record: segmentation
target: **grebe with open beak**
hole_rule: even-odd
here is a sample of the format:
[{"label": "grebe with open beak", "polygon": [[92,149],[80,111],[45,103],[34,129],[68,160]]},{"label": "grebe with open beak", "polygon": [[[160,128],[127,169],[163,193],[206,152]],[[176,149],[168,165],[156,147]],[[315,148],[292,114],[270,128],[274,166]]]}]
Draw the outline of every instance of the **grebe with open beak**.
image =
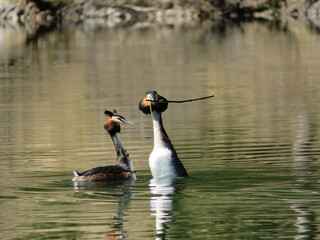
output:
[{"label": "grebe with open beak", "polygon": [[135,175],[132,163],[128,153],[123,146],[121,141],[118,135],[121,129],[119,124],[133,124],[132,122],[128,121],[122,116],[117,113],[115,109],[113,112],[107,110],[104,112],[107,117],[106,122],[104,126],[105,130],[109,133],[114,144],[117,156],[116,165],[106,166],[93,168],[82,173],[80,173],[75,170],[73,171],[75,176],[72,180],[75,181],[109,181],[120,180],[135,179]]},{"label": "grebe with open beak", "polygon": [[149,157],[149,164],[151,171],[153,178],[172,177],[188,177],[188,173],[179,159],[175,149],[168,136],[164,128],[161,114],[167,109],[168,105],[167,100],[163,97],[159,95],[156,91],[150,91],[146,92],[146,96],[139,101],[139,108],[143,113],[147,114],[151,114],[153,122],[154,142],[154,147]]}]

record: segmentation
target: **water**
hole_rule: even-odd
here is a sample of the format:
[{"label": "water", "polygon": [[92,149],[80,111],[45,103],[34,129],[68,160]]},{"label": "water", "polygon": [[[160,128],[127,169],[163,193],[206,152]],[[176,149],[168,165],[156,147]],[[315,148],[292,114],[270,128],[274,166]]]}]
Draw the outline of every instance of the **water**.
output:
[{"label": "water", "polygon": [[[212,27],[207,25],[191,28],[174,27],[115,29],[92,28],[85,26],[67,27],[38,36],[23,29],[0,28],[0,125],[1,239],[238,239],[319,239],[319,166],[320,144],[319,137],[320,99],[319,64],[320,60],[319,35],[304,26],[292,25],[285,29],[271,27],[260,23],[247,23],[241,26],[226,26]],[[215,94],[215,99],[183,104],[171,104],[164,114],[165,127],[191,178],[172,182],[152,182],[147,160],[152,148],[152,120],[138,110],[138,103],[146,90],[155,90],[172,101]],[[85,186],[76,186],[71,181],[73,168],[82,171],[97,166],[114,164],[115,155],[112,143],[103,128],[105,118],[102,111],[114,109],[136,124],[122,126],[121,138],[134,163],[138,179],[133,183],[90,184]]]}]

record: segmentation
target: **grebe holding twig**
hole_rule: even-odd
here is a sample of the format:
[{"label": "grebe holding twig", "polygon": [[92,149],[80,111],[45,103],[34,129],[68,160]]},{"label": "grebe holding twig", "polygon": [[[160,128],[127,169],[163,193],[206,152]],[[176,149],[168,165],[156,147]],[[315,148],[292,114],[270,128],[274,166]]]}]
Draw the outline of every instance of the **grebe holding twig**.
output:
[{"label": "grebe holding twig", "polygon": [[214,95],[206,96],[204,97],[177,101],[169,100],[160,95],[155,91],[148,91],[144,97],[140,100],[139,104],[139,108],[143,113],[147,114],[151,114],[153,123],[154,141],[154,147],[149,157],[149,164],[153,178],[174,177],[188,177],[188,173],[180,160],[173,145],[170,140],[164,128],[162,118],[162,114],[167,108],[169,103],[182,103],[195,101],[202,100],[214,97]]},{"label": "grebe holding twig", "polygon": [[145,97],[143,97],[139,103],[139,108],[143,113],[147,114],[151,114],[153,123],[154,141],[154,146],[152,151],[149,157],[149,164],[152,175],[154,178],[171,177],[188,177],[188,173],[178,157],[177,153],[166,132],[163,125],[162,117],[162,113],[167,109],[168,105],[167,99],[161,96],[155,91],[148,91]]}]

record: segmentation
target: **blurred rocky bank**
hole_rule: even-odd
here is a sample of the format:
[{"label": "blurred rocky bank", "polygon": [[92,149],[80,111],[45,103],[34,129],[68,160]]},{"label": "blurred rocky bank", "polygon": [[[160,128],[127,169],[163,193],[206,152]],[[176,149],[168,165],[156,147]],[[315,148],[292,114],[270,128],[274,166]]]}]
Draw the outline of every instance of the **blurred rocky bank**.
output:
[{"label": "blurred rocky bank", "polygon": [[227,19],[232,20],[255,20],[278,21],[287,21],[288,19],[301,20],[312,24],[316,27],[320,27],[320,0],[0,0],[0,24],[9,24],[51,26],[55,26],[68,23],[80,23],[88,21],[95,22],[109,27],[120,26],[130,26],[136,24],[187,24],[198,21]]}]

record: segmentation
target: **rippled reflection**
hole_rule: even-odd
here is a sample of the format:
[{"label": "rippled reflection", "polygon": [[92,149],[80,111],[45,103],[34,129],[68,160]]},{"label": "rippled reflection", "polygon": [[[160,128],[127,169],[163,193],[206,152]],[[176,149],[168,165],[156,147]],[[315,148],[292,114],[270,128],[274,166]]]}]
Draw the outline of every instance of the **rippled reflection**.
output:
[{"label": "rippled reflection", "polygon": [[165,239],[166,233],[167,224],[172,221],[173,201],[172,196],[175,192],[174,181],[172,178],[166,178],[156,179],[152,178],[150,182],[149,187],[150,187],[150,191],[153,195],[150,200],[151,210],[155,216],[156,226],[156,239]]},{"label": "rippled reflection", "polygon": [[314,190],[309,189],[316,183],[312,176],[314,171],[314,167],[313,162],[316,160],[313,156],[310,150],[314,141],[314,134],[315,126],[310,119],[309,114],[306,109],[298,115],[298,120],[296,140],[293,146],[293,153],[294,157],[293,168],[293,174],[297,177],[297,181],[294,186],[293,191],[294,192],[302,196],[302,197],[295,199],[287,199],[291,204],[291,208],[297,213],[297,217],[295,226],[297,227],[297,234],[294,238],[298,240],[311,239],[316,239],[316,235],[315,232],[317,228],[316,226],[317,214],[312,209],[314,200],[310,199],[307,197],[303,198],[303,196],[309,196],[315,194]]},{"label": "rippled reflection", "polygon": [[[110,215],[105,215],[105,219],[113,219],[108,221],[106,228],[112,230],[105,230],[109,239],[123,239],[127,238],[127,232],[125,228],[126,215],[126,211],[127,211],[133,196],[132,190],[134,182],[133,181],[121,182],[123,183],[115,182],[111,183],[97,182],[74,182],[75,189],[79,194],[94,191],[90,194],[96,195],[99,200],[103,204],[108,204],[109,199],[117,203],[117,206],[114,210],[114,214],[112,218]],[[89,234],[88,233],[87,239],[91,238]]]}]

